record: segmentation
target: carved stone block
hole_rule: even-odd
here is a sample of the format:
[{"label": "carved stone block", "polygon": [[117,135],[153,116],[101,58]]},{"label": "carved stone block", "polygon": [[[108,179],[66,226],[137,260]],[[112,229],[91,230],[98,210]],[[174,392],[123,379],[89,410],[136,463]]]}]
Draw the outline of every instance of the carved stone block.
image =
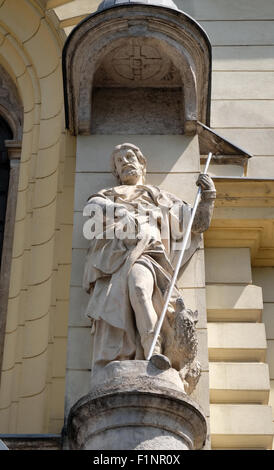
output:
[{"label": "carved stone block", "polygon": [[71,449],[100,450],[188,450],[201,449],[205,443],[207,429],[205,417],[198,405],[186,395],[178,372],[173,369],[161,372],[148,361],[116,361],[109,364],[93,378],[91,383],[92,391],[87,395],[81,398],[72,408],[69,415],[67,428],[69,445]]}]

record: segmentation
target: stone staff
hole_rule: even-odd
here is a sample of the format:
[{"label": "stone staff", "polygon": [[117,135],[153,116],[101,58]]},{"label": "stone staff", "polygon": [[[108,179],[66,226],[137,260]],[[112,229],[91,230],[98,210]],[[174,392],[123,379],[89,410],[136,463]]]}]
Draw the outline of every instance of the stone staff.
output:
[{"label": "stone staff", "polygon": [[[193,208],[190,220],[189,221],[183,242],[181,251],[171,282],[161,314],[157,325],[152,343],[148,355],[147,360],[151,360],[150,359],[152,355],[165,317],[167,309],[172,293],[179,271],[184,254],[188,241],[191,231],[192,226],[198,205],[200,201],[201,194],[202,188],[199,186]],[[209,152],[205,167],[202,173],[205,174],[207,173],[212,156],[212,152]]]}]

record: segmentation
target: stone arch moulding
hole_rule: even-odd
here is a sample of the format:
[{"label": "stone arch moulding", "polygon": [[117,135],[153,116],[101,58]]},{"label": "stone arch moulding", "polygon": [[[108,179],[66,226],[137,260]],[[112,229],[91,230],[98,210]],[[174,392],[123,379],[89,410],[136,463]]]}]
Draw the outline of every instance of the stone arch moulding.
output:
[{"label": "stone arch moulding", "polygon": [[8,154],[10,169],[5,221],[4,235],[0,273],[0,296],[1,300],[0,305],[0,370],[1,372],[3,354],[8,302],[13,244],[15,219],[19,178],[19,165],[21,156],[22,140],[23,118],[23,106],[16,87],[10,76],[0,64],[0,115],[8,124],[12,132],[12,140],[5,140],[5,148]]},{"label": "stone arch moulding", "polygon": [[211,45],[206,34],[196,21],[181,11],[160,6],[135,4],[124,4],[96,12],[90,15],[79,24],[72,32],[68,38],[63,51],[63,69],[66,121],[66,126],[73,135],[81,134],[86,135],[91,134],[92,122],[92,90],[94,82],[94,75],[105,58],[120,42],[129,40],[150,41],[158,45],[176,68],[179,73],[183,87],[183,124],[182,133],[195,134],[197,121],[209,126],[210,122],[211,59]]}]

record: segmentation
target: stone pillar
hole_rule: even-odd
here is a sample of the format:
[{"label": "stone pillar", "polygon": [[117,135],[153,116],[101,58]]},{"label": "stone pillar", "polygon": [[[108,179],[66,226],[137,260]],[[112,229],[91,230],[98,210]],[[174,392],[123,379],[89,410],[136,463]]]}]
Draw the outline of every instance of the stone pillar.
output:
[{"label": "stone pillar", "polygon": [[84,396],[72,407],[69,415],[67,429],[70,449],[97,450],[194,450],[203,448],[206,437],[206,422],[204,414],[197,404],[185,394],[183,384],[177,371],[173,369],[162,371],[158,369],[149,361],[113,361],[92,378],[91,392]]}]

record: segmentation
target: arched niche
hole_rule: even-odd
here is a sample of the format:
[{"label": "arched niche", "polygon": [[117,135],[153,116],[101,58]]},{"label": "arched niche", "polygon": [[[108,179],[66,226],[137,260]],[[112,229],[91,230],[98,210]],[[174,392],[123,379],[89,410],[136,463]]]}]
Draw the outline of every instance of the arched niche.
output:
[{"label": "arched niche", "polygon": [[209,41],[204,31],[194,20],[182,12],[168,8],[150,5],[133,4],[116,6],[91,15],[78,25],[68,38],[63,55],[63,67],[67,126],[72,134],[112,133],[189,134],[195,134],[197,120],[209,125],[210,79],[211,67],[211,49]]}]

